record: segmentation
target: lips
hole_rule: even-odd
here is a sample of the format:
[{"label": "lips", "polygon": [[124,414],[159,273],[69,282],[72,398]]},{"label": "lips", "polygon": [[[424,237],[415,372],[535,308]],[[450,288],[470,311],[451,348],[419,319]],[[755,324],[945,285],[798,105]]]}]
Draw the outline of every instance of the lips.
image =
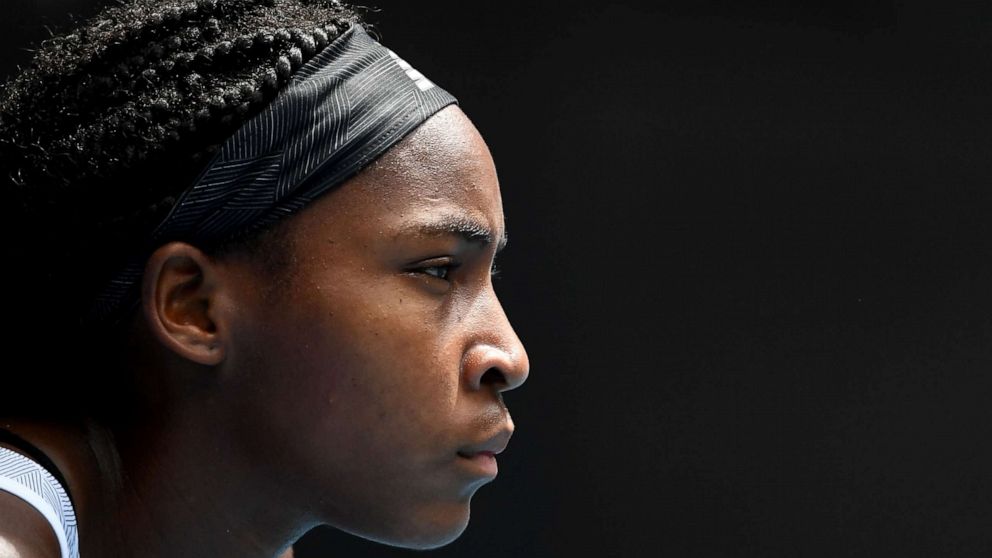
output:
[{"label": "lips", "polygon": [[457,453],[463,457],[472,458],[478,455],[484,455],[492,457],[504,451],[513,432],[512,424],[507,423],[504,427],[481,442],[464,447],[459,449]]},{"label": "lips", "polygon": [[472,477],[482,477],[491,479],[496,477],[498,473],[498,465],[495,457],[495,453],[491,451],[480,451],[472,453],[467,453],[459,452],[458,462],[465,466],[465,469],[471,472]]}]

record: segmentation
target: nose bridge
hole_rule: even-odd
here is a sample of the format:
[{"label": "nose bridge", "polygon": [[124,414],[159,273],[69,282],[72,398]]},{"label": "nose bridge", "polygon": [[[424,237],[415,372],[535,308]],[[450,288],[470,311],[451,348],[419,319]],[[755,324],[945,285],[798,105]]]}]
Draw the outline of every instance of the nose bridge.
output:
[{"label": "nose bridge", "polygon": [[[466,371],[472,384],[478,387],[487,381],[496,381],[500,383],[499,390],[505,391],[517,388],[526,380],[529,373],[529,359],[523,344],[517,335],[490,283],[474,302],[473,307],[471,325],[472,335],[466,356]],[[498,372],[494,379],[492,371]]]}]

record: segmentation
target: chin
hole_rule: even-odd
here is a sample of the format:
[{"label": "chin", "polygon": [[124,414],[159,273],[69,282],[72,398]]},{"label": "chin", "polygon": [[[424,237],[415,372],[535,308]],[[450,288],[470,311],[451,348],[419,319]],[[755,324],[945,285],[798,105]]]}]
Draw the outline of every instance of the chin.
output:
[{"label": "chin", "polygon": [[456,529],[450,530],[444,533],[434,533],[429,536],[419,538],[419,539],[407,542],[403,547],[414,550],[429,550],[439,548],[447,545],[455,541],[462,535],[468,525],[467,521]]},{"label": "chin", "polygon": [[456,540],[463,534],[469,523],[470,511],[466,502],[456,508],[458,509],[432,510],[421,515],[408,517],[402,526],[397,526],[391,533],[377,536],[372,536],[356,534],[370,540],[391,546],[414,550],[430,550],[445,546]]}]

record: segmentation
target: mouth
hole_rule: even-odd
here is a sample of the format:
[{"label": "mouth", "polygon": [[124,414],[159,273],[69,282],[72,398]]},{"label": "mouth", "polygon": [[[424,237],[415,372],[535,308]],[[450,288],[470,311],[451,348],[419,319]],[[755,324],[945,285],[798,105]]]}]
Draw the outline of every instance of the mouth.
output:
[{"label": "mouth", "polygon": [[480,451],[474,453],[468,454],[461,452],[457,452],[461,462],[466,465],[472,470],[473,474],[493,478],[497,477],[498,471],[498,465],[495,457],[495,453],[491,451]]},{"label": "mouth", "polygon": [[464,447],[457,451],[457,455],[461,458],[459,461],[471,467],[476,474],[495,478],[499,470],[495,455],[502,453],[505,449],[513,432],[513,424],[508,422],[504,427],[480,443]]},{"label": "mouth", "polygon": [[479,455],[483,455],[494,458],[497,452],[489,451],[483,451],[472,453],[467,453],[460,451],[456,453],[462,457],[471,459],[472,458]]},{"label": "mouth", "polygon": [[487,453],[493,456],[502,453],[506,448],[514,430],[513,422],[506,422],[500,429],[481,442],[460,448],[457,453],[460,455],[468,457],[483,453]]}]

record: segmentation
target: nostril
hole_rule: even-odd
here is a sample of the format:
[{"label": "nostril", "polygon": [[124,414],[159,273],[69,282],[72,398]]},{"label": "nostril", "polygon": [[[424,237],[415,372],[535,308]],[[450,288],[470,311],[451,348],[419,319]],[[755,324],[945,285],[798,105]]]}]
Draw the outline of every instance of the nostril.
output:
[{"label": "nostril", "polygon": [[504,385],[507,383],[505,377],[502,372],[495,368],[491,368],[483,374],[479,382],[483,385],[495,384],[496,385]]}]

